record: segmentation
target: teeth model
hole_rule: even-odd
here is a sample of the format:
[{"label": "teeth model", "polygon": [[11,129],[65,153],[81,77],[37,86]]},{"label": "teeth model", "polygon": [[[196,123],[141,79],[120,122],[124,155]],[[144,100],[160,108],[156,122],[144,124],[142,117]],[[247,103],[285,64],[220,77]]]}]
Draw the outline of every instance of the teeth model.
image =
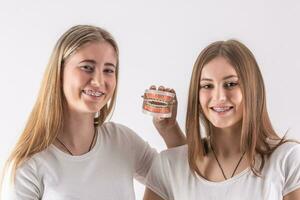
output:
[{"label": "teeth model", "polygon": [[172,113],[171,114],[172,108],[172,104],[174,100],[175,94],[173,93],[163,91],[155,90],[146,90],[143,97],[144,98],[143,105],[143,113],[152,115],[153,116],[158,117],[167,118],[171,117]]}]

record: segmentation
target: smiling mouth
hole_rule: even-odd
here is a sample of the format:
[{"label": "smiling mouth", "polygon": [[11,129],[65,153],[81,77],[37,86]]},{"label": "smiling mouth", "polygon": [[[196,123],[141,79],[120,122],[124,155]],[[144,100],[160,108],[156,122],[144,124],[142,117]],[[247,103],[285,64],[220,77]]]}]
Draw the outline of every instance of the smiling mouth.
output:
[{"label": "smiling mouth", "polygon": [[83,93],[89,96],[98,97],[99,97],[103,95],[104,95],[104,93],[99,91],[87,90],[82,90]]},{"label": "smiling mouth", "polygon": [[229,111],[234,108],[232,107],[234,106],[225,106],[223,107],[211,107],[212,110],[218,113],[224,113]]}]

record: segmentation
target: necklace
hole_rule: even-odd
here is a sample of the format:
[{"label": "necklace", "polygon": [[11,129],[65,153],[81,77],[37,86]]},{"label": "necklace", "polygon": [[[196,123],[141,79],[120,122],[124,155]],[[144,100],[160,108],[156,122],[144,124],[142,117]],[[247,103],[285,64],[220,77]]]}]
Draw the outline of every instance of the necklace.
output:
[{"label": "necklace", "polygon": [[[74,156],[74,154],[69,150],[71,149],[67,148],[67,146],[57,137],[56,136],[57,141],[67,150],[70,155]],[[94,133],[93,138],[89,147],[89,148],[88,152],[92,151],[91,150],[96,137],[97,132],[97,128],[96,127]]]},{"label": "necklace", "polygon": [[[211,147],[212,151],[217,162],[219,167],[220,168],[224,178],[225,178],[226,181],[227,179],[227,178],[221,165],[212,146]],[[238,162],[231,176],[231,178],[233,177],[236,171],[244,156],[246,152],[244,152]]]}]

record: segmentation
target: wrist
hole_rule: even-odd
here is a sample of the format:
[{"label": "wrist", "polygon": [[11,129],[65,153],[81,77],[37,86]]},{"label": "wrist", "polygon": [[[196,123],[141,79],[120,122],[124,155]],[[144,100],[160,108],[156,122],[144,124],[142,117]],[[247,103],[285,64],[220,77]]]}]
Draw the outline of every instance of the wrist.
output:
[{"label": "wrist", "polygon": [[175,123],[171,125],[166,126],[156,127],[161,136],[163,136],[163,137],[167,135],[171,134],[175,132],[179,132],[177,131],[181,129],[180,128],[176,120]]}]

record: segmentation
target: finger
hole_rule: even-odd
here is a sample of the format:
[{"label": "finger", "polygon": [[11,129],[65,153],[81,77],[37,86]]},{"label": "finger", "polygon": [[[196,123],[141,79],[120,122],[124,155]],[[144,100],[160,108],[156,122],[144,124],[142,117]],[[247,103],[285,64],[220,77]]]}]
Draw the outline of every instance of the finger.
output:
[{"label": "finger", "polygon": [[172,88],[171,87],[170,92],[176,94],[175,90]]},{"label": "finger", "polygon": [[172,90],[169,88],[165,88],[166,93],[167,92],[170,92]]},{"label": "finger", "polygon": [[151,85],[150,88],[152,90],[156,90],[156,86],[155,85]]},{"label": "finger", "polygon": [[159,86],[158,90],[163,91],[165,90],[164,86]]},{"label": "finger", "polygon": [[170,92],[174,94],[175,94],[174,99],[176,99],[176,93],[174,89],[172,88],[168,91]]},{"label": "finger", "polygon": [[173,104],[176,104],[177,102],[177,97],[176,93],[174,89],[171,89],[170,92],[175,94],[173,100]]}]

